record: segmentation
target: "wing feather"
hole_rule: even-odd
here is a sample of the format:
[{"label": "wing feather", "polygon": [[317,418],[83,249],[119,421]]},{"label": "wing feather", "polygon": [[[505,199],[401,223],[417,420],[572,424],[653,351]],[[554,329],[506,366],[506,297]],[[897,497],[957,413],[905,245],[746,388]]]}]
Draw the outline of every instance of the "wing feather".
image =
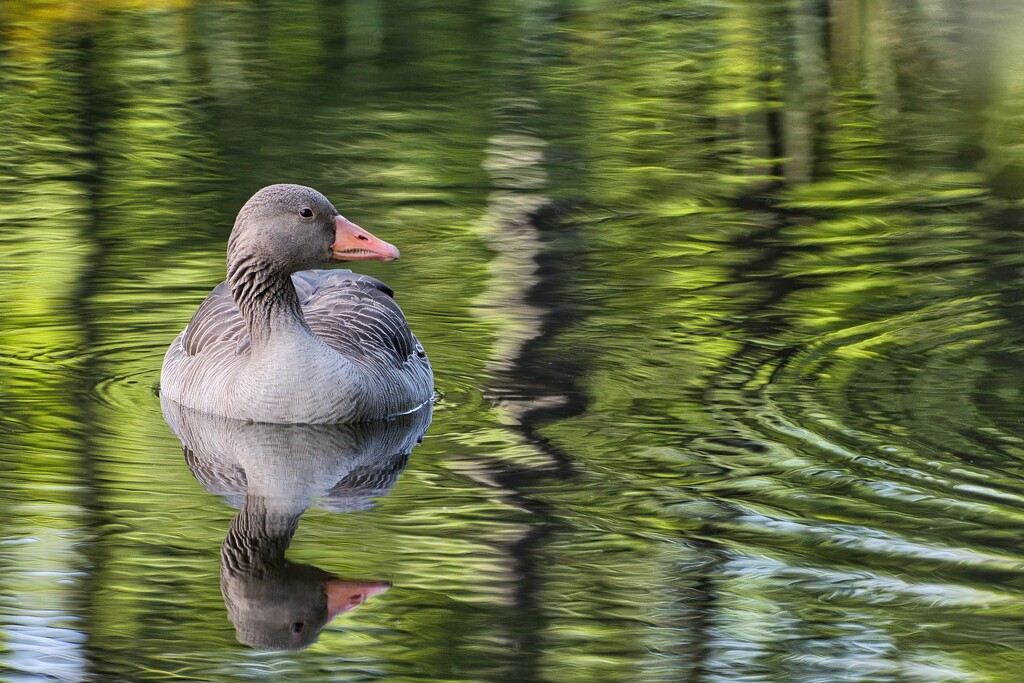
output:
[{"label": "wing feather", "polygon": [[[415,357],[425,357],[422,347],[410,330],[390,288],[374,278],[344,270],[304,271],[292,276],[305,318],[311,330],[331,348],[353,359],[366,358],[398,367]],[[235,353],[243,353],[249,344],[249,336],[243,318],[235,305],[226,282],[221,282],[211,293],[198,309],[182,335],[182,347],[187,355],[195,356],[216,346],[227,345],[233,348]]]},{"label": "wing feather", "polygon": [[227,282],[220,283],[201,304],[184,330],[181,341],[183,349],[188,356],[195,356],[216,346],[227,345],[239,352],[248,347],[249,337],[245,322],[233,300]]}]

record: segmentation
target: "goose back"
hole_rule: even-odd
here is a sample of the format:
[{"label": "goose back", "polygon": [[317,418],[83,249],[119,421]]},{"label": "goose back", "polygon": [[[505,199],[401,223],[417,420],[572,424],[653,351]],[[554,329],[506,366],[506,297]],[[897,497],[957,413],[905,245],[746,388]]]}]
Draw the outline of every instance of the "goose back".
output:
[{"label": "goose back", "polygon": [[310,335],[285,338],[277,354],[255,358],[248,328],[225,280],[212,291],[165,355],[160,392],[172,400],[203,412],[260,422],[302,422],[317,423],[362,421],[407,412],[429,401],[433,391],[432,369],[422,346],[410,330],[390,288],[377,279],[345,270],[306,270],[290,276]]}]

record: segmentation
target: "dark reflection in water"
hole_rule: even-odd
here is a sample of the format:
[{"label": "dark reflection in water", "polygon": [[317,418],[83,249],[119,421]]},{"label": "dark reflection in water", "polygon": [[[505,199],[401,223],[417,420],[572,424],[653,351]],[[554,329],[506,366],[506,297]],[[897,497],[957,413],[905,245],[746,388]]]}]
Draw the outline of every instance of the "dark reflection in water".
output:
[{"label": "dark reflection in water", "polygon": [[421,442],[431,417],[430,407],[387,421],[349,425],[289,425],[255,424],[204,415],[162,399],[163,415],[183,446],[185,457],[194,476],[209,491],[225,497],[239,510],[221,547],[221,588],[230,617],[240,641],[257,648],[300,649],[314,643],[325,623],[363,604],[367,598],[388,590],[389,582],[340,579],[315,566],[293,563],[284,558],[303,514],[314,502],[337,513],[371,508],[374,498],[388,493],[403,470],[414,446]]},{"label": "dark reflection in water", "polygon": [[[1019,1],[641,2],[115,2],[6,2],[0,21],[0,573],[0,664],[11,679],[142,680],[763,681],[1017,681],[1024,666],[1024,335],[1023,7]],[[312,505],[283,557],[292,517],[325,490],[297,487],[272,524],[269,562],[394,583],[395,589],[326,626],[303,652],[259,652],[238,644],[220,592],[218,549],[234,516],[221,478],[193,479],[163,421],[155,391],[163,351],[223,272],[225,242],[237,207],[260,186],[285,180],[321,188],[348,217],[401,248],[403,261],[364,268],[389,284],[430,354],[442,393],[430,430],[387,497],[344,515]]]}]

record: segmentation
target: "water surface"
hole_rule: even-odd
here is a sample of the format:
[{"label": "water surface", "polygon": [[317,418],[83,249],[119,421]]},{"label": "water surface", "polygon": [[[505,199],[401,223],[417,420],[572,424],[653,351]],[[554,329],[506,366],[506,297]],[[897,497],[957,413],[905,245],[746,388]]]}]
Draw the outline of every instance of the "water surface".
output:
[{"label": "water surface", "polygon": [[[0,664],[7,680],[850,681],[1014,681],[1024,669],[1024,310],[1024,212],[1024,12],[1018,3],[836,2],[324,3],[292,2],[8,3],[0,17],[0,510]],[[431,358],[442,397],[420,446],[396,436],[390,459],[320,461],[306,445],[280,523],[305,514],[285,544],[289,561],[339,578],[392,587],[331,621],[305,651],[262,650],[241,644],[222,592],[222,546],[254,475],[224,443],[204,469],[201,448],[185,448],[163,418],[157,388],[162,353],[223,273],[225,241],[236,210],[255,189],[276,181],[320,188],[350,218],[403,250],[400,263],[359,265],[391,285]]]}]

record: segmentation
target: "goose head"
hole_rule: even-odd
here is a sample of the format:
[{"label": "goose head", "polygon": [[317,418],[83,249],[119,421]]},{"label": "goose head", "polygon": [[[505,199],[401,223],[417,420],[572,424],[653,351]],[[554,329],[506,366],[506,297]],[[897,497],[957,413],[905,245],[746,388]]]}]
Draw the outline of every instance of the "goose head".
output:
[{"label": "goose head", "polygon": [[229,617],[234,626],[238,641],[255,649],[276,650],[301,650],[317,641],[323,628],[336,617],[360,607],[370,598],[388,590],[392,584],[386,581],[367,581],[338,578],[315,566],[288,562],[283,559],[254,573],[242,575],[222,572],[221,587]]},{"label": "goose head", "polygon": [[398,249],[344,218],[324,195],[310,187],[288,184],[276,184],[261,189],[249,199],[239,212],[228,245],[229,263],[253,259],[280,271],[290,273],[322,266],[331,262],[372,260],[391,261],[399,257]]}]

